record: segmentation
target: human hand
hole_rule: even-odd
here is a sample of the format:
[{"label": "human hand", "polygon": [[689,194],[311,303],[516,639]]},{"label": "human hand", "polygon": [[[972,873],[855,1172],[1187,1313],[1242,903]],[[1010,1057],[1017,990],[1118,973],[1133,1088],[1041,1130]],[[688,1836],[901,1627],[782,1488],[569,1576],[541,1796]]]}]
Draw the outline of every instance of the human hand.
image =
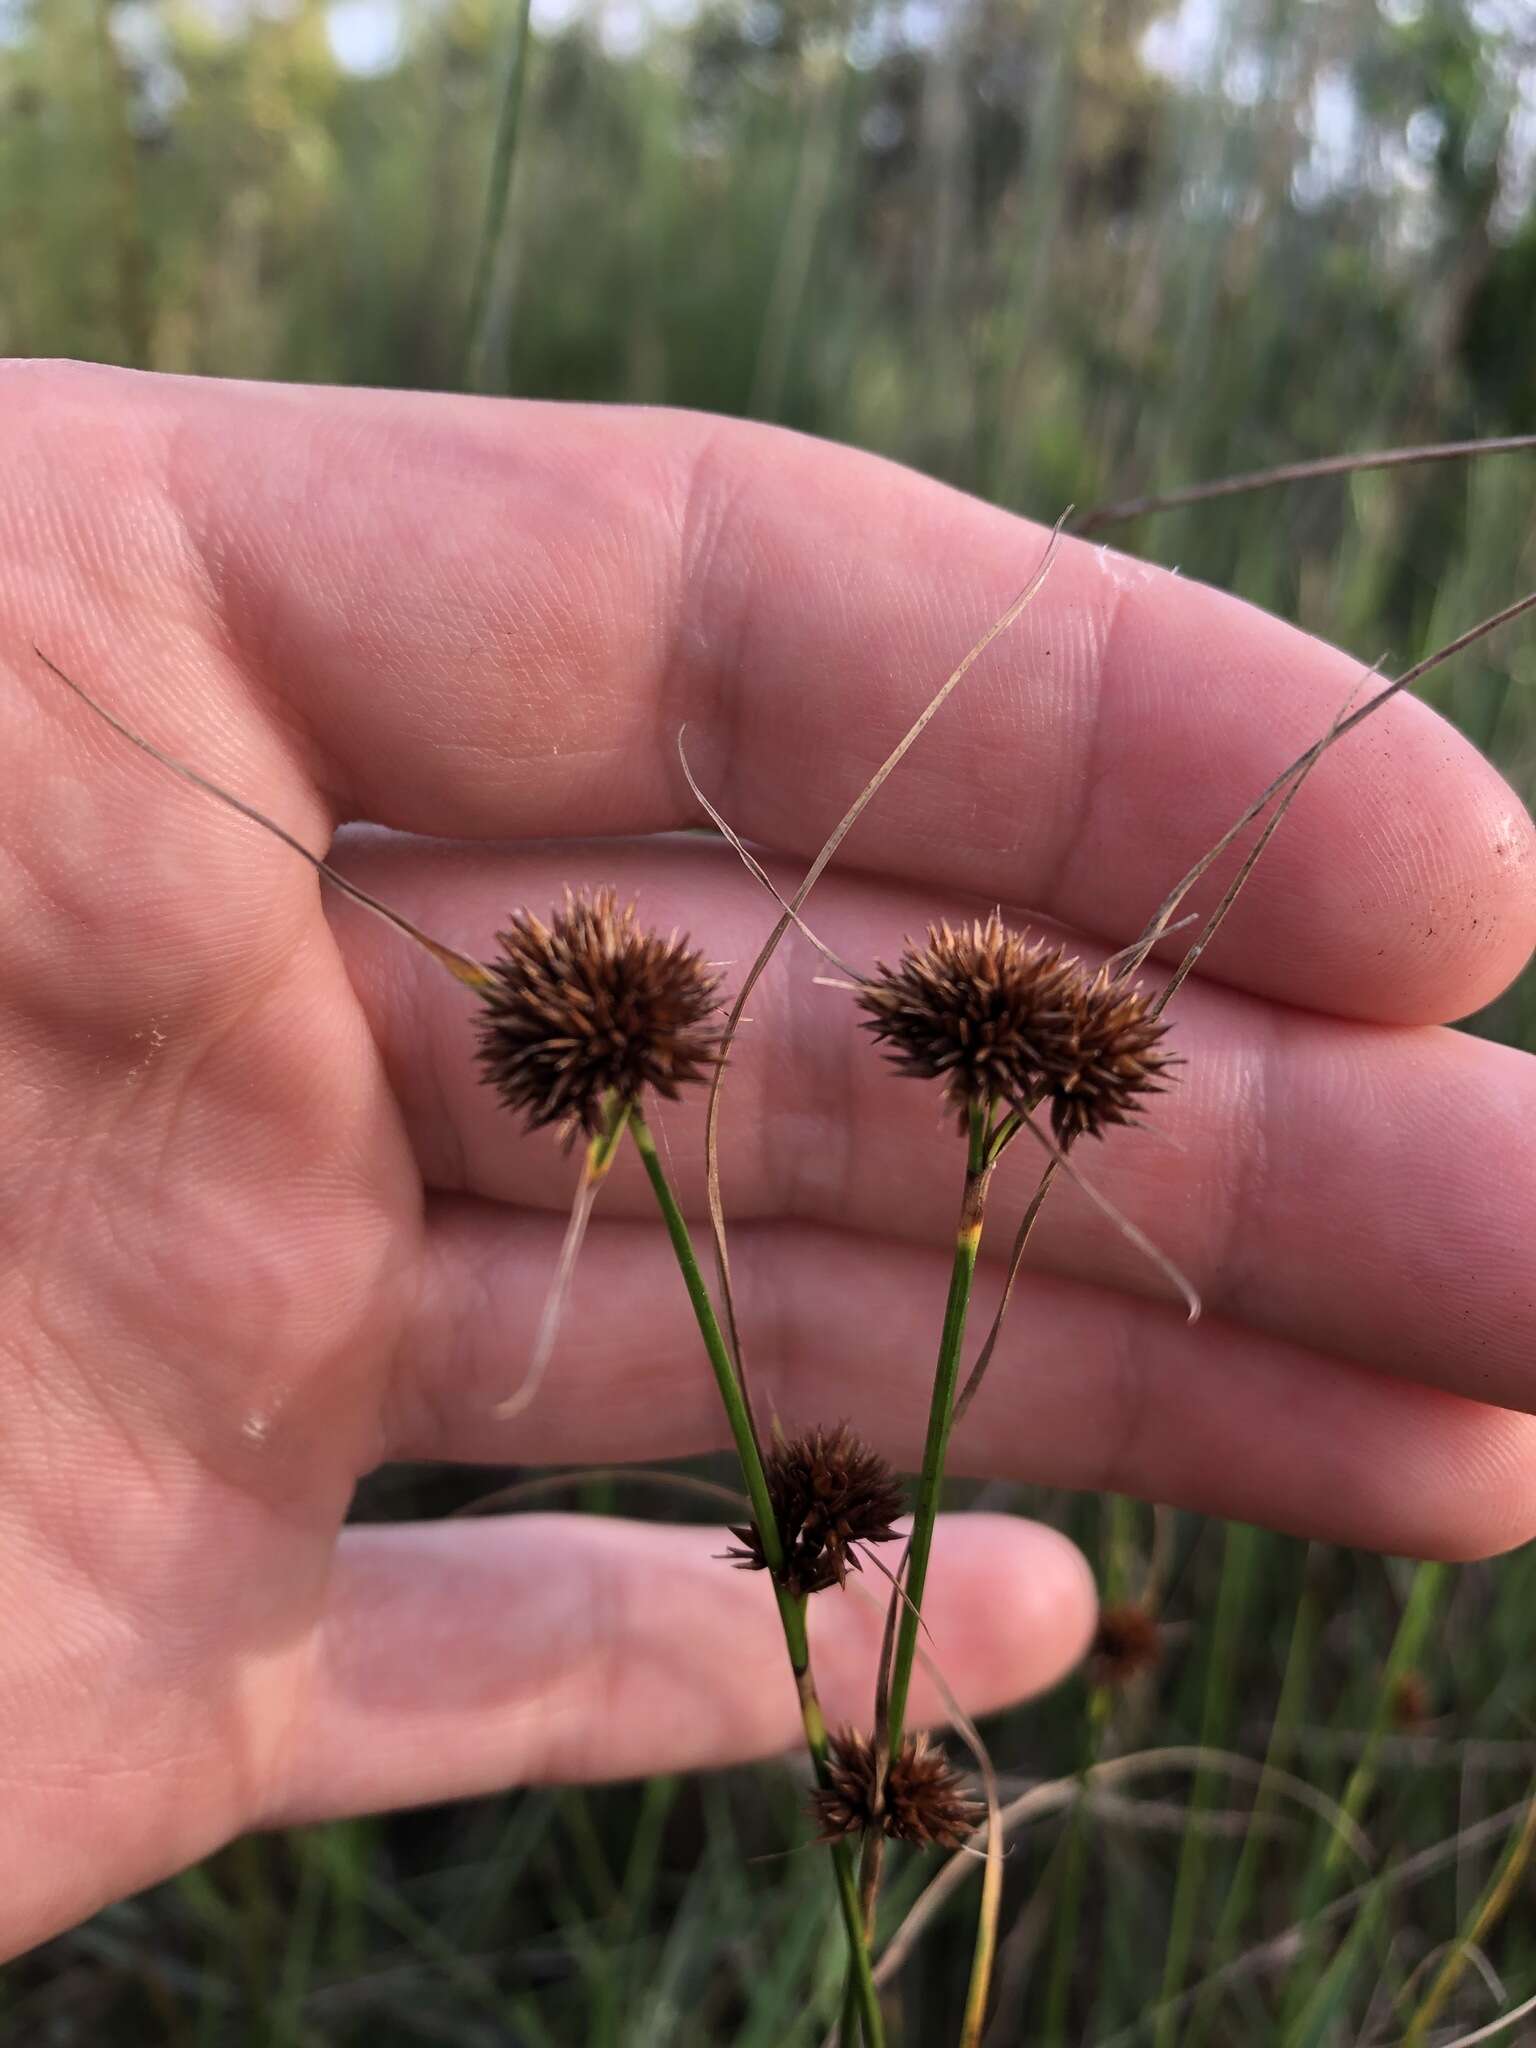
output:
[{"label": "human hand", "polygon": [[[767,1584],[717,1563],[719,1534],[559,1516],[341,1531],[354,1482],[391,1457],[570,1463],[685,1455],[719,1446],[725,1430],[676,1271],[632,1160],[606,1184],[550,1377],[526,1414],[492,1420],[528,1354],[574,1173],[548,1135],[526,1138],[475,1078],[471,998],[289,855],[114,741],[31,656],[34,641],[137,727],[320,847],[348,819],[336,858],[356,880],[461,950],[483,956],[505,911],[608,880],[723,962],[752,957],[769,913],[719,841],[641,837],[696,822],[673,745],[684,720],[701,783],[791,878],[933,688],[1039,559],[1034,529],[885,464],[773,432],[695,417],[200,383],[21,363],[0,370],[0,851],[0,1630],[1,1839],[13,1852],[0,1946],[12,1952],[251,1827],[543,1781],[698,1767],[790,1745],[797,1719]],[[954,1438],[951,1469],[1125,1491],[1363,1545],[1464,1558],[1510,1545],[1536,1529],[1532,1403],[1536,1061],[1435,1027],[1489,999],[1524,963],[1536,932],[1536,837],[1514,797],[1468,746],[1420,704],[1398,700],[1321,764],[1173,1018],[1184,1075],[1148,1120],[1078,1162],[1197,1282],[1208,1314],[1195,1329],[1075,1189],[1059,1189],[985,1390]],[[1067,544],[1039,599],[925,734],[811,903],[817,930],[862,967],[937,915],[1024,904],[1105,951],[1133,936],[1166,887],[1341,707],[1357,665],[1234,601],[1090,547]],[[745,1339],[757,1386],[791,1425],[850,1419],[902,1464],[916,1464],[961,1167],[939,1103],[890,1074],[794,938],[754,999],[726,1089],[724,1168]],[[1048,1684],[1081,1653],[1093,1620],[1087,1568],[1062,1539],[1009,1517],[968,1515],[940,1533],[929,1611],[939,1665],[978,1712]],[[866,1712],[879,1614],[831,1593],[813,1602],[819,1680],[833,1715]],[[699,1102],[661,1117],[694,1213],[703,1214]],[[1015,1151],[992,1201],[1000,1257],[1032,1163]]]}]

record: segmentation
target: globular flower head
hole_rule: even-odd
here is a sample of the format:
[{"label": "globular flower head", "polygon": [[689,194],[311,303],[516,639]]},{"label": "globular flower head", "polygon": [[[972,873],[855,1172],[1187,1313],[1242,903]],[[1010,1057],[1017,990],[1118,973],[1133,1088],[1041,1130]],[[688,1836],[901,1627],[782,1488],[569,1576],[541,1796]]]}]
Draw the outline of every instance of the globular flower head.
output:
[{"label": "globular flower head", "polygon": [[829,1841],[874,1830],[912,1845],[954,1849],[962,1846],[983,1819],[986,1808],[970,1794],[966,1781],[925,1733],[908,1736],[887,1767],[882,1784],[871,1739],[849,1727],[830,1734],[828,1782],[813,1794],[813,1810],[822,1827],[821,1839]]},{"label": "globular flower head", "polygon": [[1093,1681],[1102,1686],[1121,1686],[1160,1661],[1162,1646],[1158,1623],[1144,1607],[1133,1603],[1110,1604],[1102,1608],[1090,1653]]},{"label": "globular flower head", "polygon": [[1062,1145],[1128,1121],[1144,1096],[1160,1088],[1171,1059],[1159,1044],[1165,1029],[1142,993],[1101,970],[1093,976],[1063,950],[1013,932],[995,915],[956,930],[945,924],[930,928],[925,945],[907,946],[896,968],[879,967],[856,996],[865,1024],[903,1072],[941,1081],[963,1124],[972,1106],[1002,1103],[1020,1113],[1047,1099],[1056,1140]]},{"label": "globular flower head", "polygon": [[1146,1095],[1161,1091],[1174,1060],[1161,1044],[1167,1026],[1151,1012],[1146,994],[1100,970],[1090,979],[1085,976],[1068,1025],[1052,1048],[1044,1078],[1049,1095],[1052,1127],[1060,1146],[1082,1136],[1102,1137],[1108,1128],[1129,1122]]},{"label": "globular flower head", "polygon": [[[902,1491],[890,1466],[844,1423],[828,1431],[818,1428],[771,1446],[764,1457],[765,1476],[785,1563],[780,1583],[799,1597],[845,1583],[850,1569],[861,1569],[856,1545],[892,1540],[896,1534],[893,1523],[906,1507]],[[741,1569],[767,1569],[768,1563],[756,1524],[731,1528],[741,1547],[725,1552]]]},{"label": "globular flower head", "polygon": [[924,946],[907,945],[896,968],[879,967],[856,997],[865,1024],[901,1071],[940,1082],[963,1119],[972,1104],[1001,1101],[1022,1109],[1037,1093],[1052,1052],[1074,1029],[1083,978],[1080,967],[1059,948],[1029,942],[995,915],[955,929],[946,923],[930,928]]},{"label": "globular flower head", "polygon": [[508,1107],[525,1114],[528,1129],[561,1124],[594,1136],[603,1126],[606,1101],[635,1102],[647,1088],[674,1100],[682,1086],[703,1079],[718,1058],[718,982],[685,939],[648,932],[639,925],[633,904],[621,908],[612,888],[588,894],[570,892],[547,924],[529,911],[518,911],[498,936],[499,956],[489,964],[478,1027],[481,1074]]}]

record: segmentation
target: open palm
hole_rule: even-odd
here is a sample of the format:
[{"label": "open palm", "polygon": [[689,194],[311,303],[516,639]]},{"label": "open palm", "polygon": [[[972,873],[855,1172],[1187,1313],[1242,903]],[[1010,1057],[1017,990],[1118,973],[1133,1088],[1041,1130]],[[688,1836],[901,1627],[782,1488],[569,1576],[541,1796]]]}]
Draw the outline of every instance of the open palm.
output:
[{"label": "open palm", "polygon": [[[391,1457],[563,1462],[675,1456],[718,1446],[724,1431],[674,1266],[628,1161],[605,1191],[548,1383],[523,1416],[492,1419],[527,1356],[573,1175],[549,1136],[523,1136],[474,1077],[470,997],[277,846],[113,740],[30,654],[34,641],[138,727],[322,848],[338,825],[346,871],[450,943],[481,956],[508,907],[547,907],[565,883],[613,881],[726,964],[756,952],[765,904],[719,842],[659,835],[695,820],[672,743],[687,721],[695,767],[737,825],[793,875],[925,697],[1038,558],[1033,529],[896,469],[788,436],[698,418],[233,386],[14,364],[0,387],[0,1559],[2,1839],[27,1873],[0,1911],[0,1945],[13,1951],[251,1826],[544,1780],[706,1765],[788,1744],[796,1715],[766,1585],[716,1563],[713,1532],[529,1515],[504,1523],[341,1531],[357,1478]],[[1531,1531],[1536,1061],[1435,1028],[1490,998],[1526,960],[1536,928],[1536,839],[1511,792],[1440,720],[1400,701],[1323,764],[1176,1016],[1186,1078],[1141,1131],[1084,1150],[1087,1168],[1201,1286],[1210,1313],[1195,1331],[1079,1193],[1062,1190],[988,1385],[955,1440],[959,1469],[1118,1489],[1383,1548],[1467,1557]],[[862,966],[934,916],[1012,903],[1101,953],[1132,936],[1169,882],[1340,708],[1355,665],[1233,601],[1088,547],[1068,547],[1035,608],[974,675],[864,820],[815,902],[825,939]],[[939,1104],[876,1060],[802,941],[789,943],[754,1003],[729,1086],[724,1155],[746,1341],[759,1388],[789,1424],[855,1419],[896,1460],[915,1463],[961,1163]],[[1006,1517],[970,1516],[940,1534],[931,1611],[939,1662],[972,1708],[1046,1684],[1080,1654],[1093,1618],[1087,1568],[1064,1541]],[[824,1595],[818,1661],[833,1712],[863,1713],[879,1616],[855,1599]],[[661,1117],[687,1198],[703,1213],[699,1104]]]}]

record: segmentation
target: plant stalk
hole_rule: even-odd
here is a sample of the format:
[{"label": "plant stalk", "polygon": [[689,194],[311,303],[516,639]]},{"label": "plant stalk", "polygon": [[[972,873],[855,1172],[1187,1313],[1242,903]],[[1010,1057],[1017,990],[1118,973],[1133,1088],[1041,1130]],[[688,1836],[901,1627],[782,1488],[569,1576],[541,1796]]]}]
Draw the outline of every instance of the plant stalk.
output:
[{"label": "plant stalk", "polygon": [[954,1258],[935,1375],[906,1575],[906,1592],[893,1664],[888,1702],[889,1755],[898,1754],[903,1738],[905,1715],[921,1620],[921,1609],[941,1492],[971,1294],[984,1221],[986,1196],[998,1151],[989,1142],[989,1104],[975,1103],[970,1109],[967,1169],[955,1243]]},{"label": "plant stalk", "polygon": [[[829,1785],[828,1735],[811,1668],[805,1596],[792,1594],[781,1583],[784,1555],[756,1433],[741,1381],[718,1321],[685,1220],[643,1116],[637,1105],[631,1107],[628,1126],[647,1172],[677,1258],[727,1416],[775,1594],[807,1746],[818,1785]],[[830,1843],[835,1880],[848,1939],[852,1973],[866,2048],[884,2048],[884,2029],[875,1988],[852,1850],[846,1839]]]},{"label": "plant stalk", "polygon": [[[521,133],[531,38],[531,0],[516,0],[513,39],[499,108],[486,191],[484,213],[476,253],[465,332],[464,388],[472,392],[481,389],[489,374],[497,266],[502,254],[508,208]],[[493,381],[500,389],[503,379],[498,375]]]},{"label": "plant stalk", "polygon": [[1516,1896],[1536,1848],[1536,1786],[1532,1787],[1524,1818],[1514,1834],[1506,1852],[1472,1914],[1468,1925],[1458,1938],[1411,2019],[1403,2038],[1403,2048],[1421,2048],[1474,1955],[1485,1947],[1487,1936],[1504,1916]]},{"label": "plant stalk", "polygon": [[113,214],[119,341],[125,366],[149,369],[153,350],[152,255],[144,220],[137,148],[132,125],[130,78],[112,35],[112,12],[107,0],[96,0],[95,21],[113,174]]}]

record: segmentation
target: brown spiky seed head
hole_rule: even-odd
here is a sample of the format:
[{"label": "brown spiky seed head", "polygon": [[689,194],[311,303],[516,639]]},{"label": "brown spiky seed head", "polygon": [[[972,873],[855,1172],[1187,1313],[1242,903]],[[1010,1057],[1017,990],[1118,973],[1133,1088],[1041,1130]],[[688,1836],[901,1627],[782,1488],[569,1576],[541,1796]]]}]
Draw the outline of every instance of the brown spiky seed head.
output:
[{"label": "brown spiky seed head", "polygon": [[963,1124],[972,1105],[1002,1102],[1021,1112],[1041,1097],[1049,1098],[1052,1126],[1060,1144],[1128,1121],[1144,1096],[1161,1088],[1171,1060],[1160,1044],[1165,1028],[1143,993],[1100,970],[1093,976],[1062,948],[1027,940],[994,915],[955,930],[946,924],[930,927],[924,946],[907,946],[896,968],[879,967],[857,996],[864,1023],[903,1072],[941,1081]]},{"label": "brown spiky seed head", "polygon": [[1174,1060],[1160,1043],[1167,1027],[1151,1010],[1148,995],[1100,969],[1090,980],[1086,975],[1066,1028],[1048,1048],[1043,1070],[1054,1134],[1062,1147],[1083,1136],[1102,1137],[1108,1128],[1129,1122],[1146,1095],[1161,1091]]},{"label": "brown spiky seed head", "polygon": [[490,963],[478,1027],[481,1074],[510,1108],[525,1115],[528,1129],[562,1124],[594,1136],[603,1126],[605,1098],[633,1104],[647,1088],[674,1100],[682,1086],[703,1079],[718,1060],[718,982],[685,939],[648,932],[638,924],[634,904],[621,908],[614,890],[570,892],[547,924],[529,911],[518,911],[498,937],[499,957]]},{"label": "brown spiky seed head", "polygon": [[1133,1603],[1108,1604],[1101,1611],[1091,1650],[1091,1669],[1096,1685],[1121,1687],[1142,1672],[1155,1666],[1161,1658],[1162,1643],[1158,1624],[1145,1608]]},{"label": "brown spiky seed head", "polygon": [[[844,1423],[828,1430],[818,1428],[773,1444],[764,1457],[765,1476],[785,1561],[781,1583],[797,1597],[845,1584],[850,1569],[862,1569],[856,1545],[891,1541],[896,1534],[893,1523],[907,1505],[892,1468]],[[756,1523],[730,1530],[741,1545],[724,1553],[742,1569],[768,1568]]]},{"label": "brown spiky seed head", "polygon": [[1085,978],[1079,965],[1060,949],[1027,940],[994,915],[956,929],[945,923],[929,928],[926,945],[908,945],[894,969],[880,964],[856,997],[864,1023],[902,1072],[940,1081],[963,1121],[971,1105],[1000,1101],[1021,1109],[1038,1093],[1053,1055],[1081,1028],[1078,1012]]},{"label": "brown spiky seed head", "polygon": [[879,1829],[885,1836],[916,1845],[952,1849],[961,1847],[984,1818],[985,1807],[971,1795],[965,1779],[926,1734],[908,1735],[880,1782],[873,1745],[862,1732],[849,1728],[833,1732],[829,1740],[828,1782],[813,1793],[813,1811],[822,1828],[821,1840],[830,1841]]},{"label": "brown spiky seed head", "polygon": [[1389,1701],[1389,1712],[1394,1725],[1400,1729],[1411,1731],[1420,1728],[1430,1718],[1431,1702],[1428,1684],[1422,1672],[1411,1668],[1399,1672],[1392,1686]]}]

